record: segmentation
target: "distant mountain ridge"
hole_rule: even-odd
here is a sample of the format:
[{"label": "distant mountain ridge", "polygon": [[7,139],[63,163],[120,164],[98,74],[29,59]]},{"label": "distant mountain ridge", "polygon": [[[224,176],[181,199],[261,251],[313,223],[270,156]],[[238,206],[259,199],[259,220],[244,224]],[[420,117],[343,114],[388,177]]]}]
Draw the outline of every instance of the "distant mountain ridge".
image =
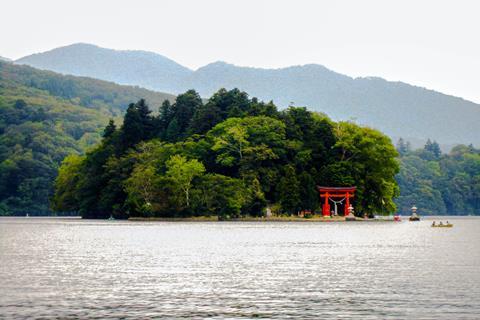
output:
[{"label": "distant mountain ridge", "polygon": [[10,62],[12,60],[1,56],[0,56],[0,61]]},{"label": "distant mountain ridge", "polygon": [[193,87],[203,96],[209,96],[222,87],[229,89],[236,87],[264,100],[272,100],[280,106],[285,107],[291,104],[306,106],[313,110],[324,112],[336,120],[351,120],[380,129],[395,139],[402,137],[412,141],[424,141],[428,138],[434,139],[443,144],[454,144],[459,143],[480,145],[480,134],[477,127],[480,122],[480,105],[469,101],[405,83],[387,81],[377,77],[354,78],[334,72],[320,65],[313,64],[276,69],[266,69],[237,66],[223,62],[212,63],[193,71],[161,55],[143,51],[121,51],[102,48],[87,44],[75,44],[18,59],[15,63],[25,64],[62,73],[92,77],[124,84],[136,85],[155,90],[177,94]]},{"label": "distant mountain ridge", "polygon": [[[179,85],[175,80],[187,75],[192,71],[163,56],[154,53],[143,51],[121,51],[102,48],[88,44],[81,43],[62,47],[43,53],[34,54],[17,60],[14,63],[25,64],[41,69],[54,71],[59,73],[91,77],[114,82],[124,85],[136,85],[162,92],[175,92]],[[158,88],[158,83],[165,84],[163,88]]]}]

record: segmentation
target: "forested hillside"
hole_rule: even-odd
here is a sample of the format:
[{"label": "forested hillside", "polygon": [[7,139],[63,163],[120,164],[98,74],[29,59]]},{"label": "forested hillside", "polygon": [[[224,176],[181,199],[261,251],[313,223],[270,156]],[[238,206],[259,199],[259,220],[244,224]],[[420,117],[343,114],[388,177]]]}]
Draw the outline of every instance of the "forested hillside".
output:
[{"label": "forested hillside", "polygon": [[401,168],[397,179],[400,189],[400,195],[396,202],[401,213],[408,214],[412,205],[416,205],[423,214],[441,215],[446,214],[455,215],[480,214],[480,150],[471,146],[460,145],[455,147],[447,154],[442,154],[437,142],[428,141],[424,148],[416,150],[412,150],[409,145],[401,139],[397,144],[397,148],[401,156]]},{"label": "forested hillside", "polygon": [[302,210],[314,211],[320,206],[316,185],[357,186],[355,205],[358,215],[395,212],[393,197],[399,193],[394,176],[398,171],[397,153],[389,138],[378,131],[348,122],[335,123],[324,115],[313,113],[304,108],[291,107],[281,112],[271,103],[263,103],[236,89],[229,91],[221,89],[204,104],[197,92],[190,90],[178,96],[173,104],[163,102],[159,116],[153,116],[144,99],[129,105],[122,125],[117,127],[112,120],[105,129],[102,142],[84,156],[70,156],[63,162],[56,184],[54,206],[57,211],[78,212],[87,218],[107,218],[112,214],[118,218],[141,216],[174,217],[217,215],[223,219],[245,216],[263,216],[268,204],[276,214],[295,214]]},{"label": "forested hillside", "polygon": [[53,181],[56,177],[59,164],[68,154],[79,154],[100,141],[102,130],[110,118],[119,118],[129,101],[133,101],[145,96],[159,104],[166,99],[172,99],[172,96],[132,87],[124,87],[103,81],[69,76],[63,76],[50,72],[37,70],[29,67],[0,62],[0,214],[49,214],[49,200],[53,192]]}]

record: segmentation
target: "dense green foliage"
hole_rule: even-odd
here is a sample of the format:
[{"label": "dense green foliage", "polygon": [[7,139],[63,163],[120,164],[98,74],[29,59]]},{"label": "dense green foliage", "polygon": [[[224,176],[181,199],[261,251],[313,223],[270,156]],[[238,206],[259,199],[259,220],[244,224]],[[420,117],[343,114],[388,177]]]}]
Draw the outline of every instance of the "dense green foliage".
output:
[{"label": "dense green foliage", "polygon": [[52,206],[58,211],[77,211],[85,218],[128,217],[137,216],[180,217],[196,215],[219,215],[222,219],[247,215],[262,216],[268,203],[282,214],[294,214],[301,210],[316,210],[319,206],[316,185],[357,186],[359,191],[354,203],[358,213],[386,213],[396,210],[392,199],[399,192],[394,178],[398,171],[397,152],[387,137],[375,130],[346,122],[335,123],[323,115],[310,112],[305,108],[291,107],[281,112],[271,103],[263,103],[236,89],[229,91],[222,89],[204,103],[193,89],[178,96],[173,104],[164,101],[157,116],[153,115],[143,99],[128,106],[122,126],[117,129],[112,121],[105,129],[103,139],[99,145],[84,156],[69,156],[63,163],[56,182],[56,191]]},{"label": "dense green foliage", "polygon": [[480,213],[480,150],[470,146],[459,145],[455,147],[447,154],[442,154],[438,144],[429,140],[423,149],[412,151],[408,144],[401,139],[397,144],[397,148],[401,156],[401,169],[397,179],[401,192],[396,202],[401,213],[408,214],[412,205],[416,205],[423,214],[431,214],[436,215],[451,214],[455,215],[476,214]]},{"label": "dense green foliage", "polygon": [[129,101],[145,96],[159,103],[170,96],[131,87],[124,87],[98,80],[60,75],[23,66],[0,62],[0,215],[51,214],[48,201],[53,194],[53,184],[61,161],[69,154],[79,154],[100,141],[102,129],[110,118],[120,115]]}]

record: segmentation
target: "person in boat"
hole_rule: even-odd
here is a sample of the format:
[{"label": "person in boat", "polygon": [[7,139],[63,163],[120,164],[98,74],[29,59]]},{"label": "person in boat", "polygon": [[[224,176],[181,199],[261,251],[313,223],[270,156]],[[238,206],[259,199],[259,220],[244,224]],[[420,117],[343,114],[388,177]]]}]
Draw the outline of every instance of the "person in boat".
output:
[{"label": "person in boat", "polygon": [[433,220],[432,227],[436,226],[435,220],[434,222]]},{"label": "person in boat", "polygon": [[446,224],[449,225],[450,224],[449,221],[446,221]]},{"label": "person in boat", "polygon": [[443,226],[443,222],[441,220],[439,224],[441,226]]}]

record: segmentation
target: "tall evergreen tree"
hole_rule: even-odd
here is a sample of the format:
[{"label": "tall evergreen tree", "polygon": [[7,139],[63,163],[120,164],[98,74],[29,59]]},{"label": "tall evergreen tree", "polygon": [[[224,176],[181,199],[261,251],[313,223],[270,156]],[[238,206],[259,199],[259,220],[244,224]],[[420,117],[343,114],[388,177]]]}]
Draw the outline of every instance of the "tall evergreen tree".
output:
[{"label": "tall evergreen tree", "polygon": [[190,133],[195,134],[204,134],[214,127],[214,126],[222,121],[221,113],[219,108],[215,104],[211,103],[207,103],[201,107],[197,109],[197,110],[193,118],[189,129]]},{"label": "tall evergreen tree", "polygon": [[142,140],[145,140],[150,138],[153,132],[153,123],[154,119],[151,115],[152,111],[149,108],[145,100],[144,99],[140,99],[136,104],[136,108],[137,108],[142,127]]},{"label": "tall evergreen tree", "polygon": [[123,152],[140,142],[149,139],[153,133],[153,118],[146,102],[142,99],[135,104],[131,103],[127,109],[124,119],[124,122],[121,128],[121,142],[120,151]]},{"label": "tall evergreen tree", "polygon": [[430,156],[426,156],[429,160],[438,159],[440,158],[441,154],[441,150],[439,144],[435,141],[432,142],[429,138],[424,146],[424,150],[432,156],[428,157]]},{"label": "tall evergreen tree", "polygon": [[124,117],[124,121],[121,130],[121,139],[120,151],[123,152],[136,144],[141,141],[143,136],[144,136],[142,122],[140,115],[137,108],[132,102],[127,109]]},{"label": "tall evergreen tree", "polygon": [[180,139],[185,138],[192,119],[197,109],[202,106],[202,101],[198,93],[194,90],[189,90],[185,93],[177,96],[176,100],[172,107],[173,112],[173,116],[177,123],[178,129],[178,136],[169,136],[170,140],[176,141]]},{"label": "tall evergreen tree", "polygon": [[116,130],[116,126],[113,119],[110,119],[108,124],[105,128],[103,134],[103,138],[109,138],[113,135]]},{"label": "tall evergreen tree", "polygon": [[154,136],[159,137],[163,139],[165,139],[165,137],[166,131],[171,120],[172,120],[173,114],[172,106],[169,100],[165,100],[162,104],[159,109],[159,114],[157,118],[156,116],[155,123],[155,129]]}]

